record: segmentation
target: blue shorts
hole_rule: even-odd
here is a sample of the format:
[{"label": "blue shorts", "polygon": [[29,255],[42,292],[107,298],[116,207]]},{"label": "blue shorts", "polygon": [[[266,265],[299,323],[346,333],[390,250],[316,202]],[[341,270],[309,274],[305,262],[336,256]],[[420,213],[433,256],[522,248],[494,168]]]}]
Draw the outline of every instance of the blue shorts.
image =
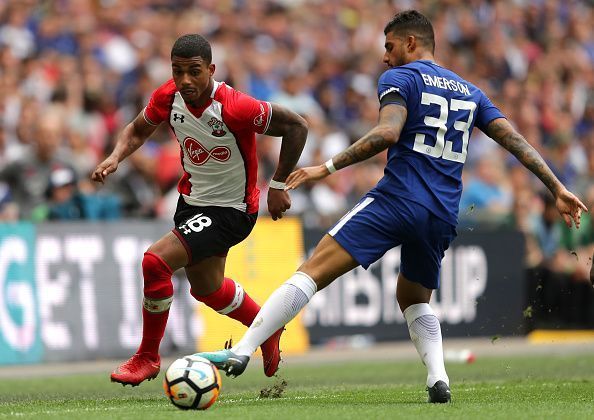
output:
[{"label": "blue shorts", "polygon": [[422,205],[402,198],[387,197],[376,192],[369,193],[328,232],[365,270],[392,248],[401,245],[401,272],[408,280],[416,282],[430,289],[438,289],[441,262],[451,242],[457,236],[455,226],[437,217]]}]

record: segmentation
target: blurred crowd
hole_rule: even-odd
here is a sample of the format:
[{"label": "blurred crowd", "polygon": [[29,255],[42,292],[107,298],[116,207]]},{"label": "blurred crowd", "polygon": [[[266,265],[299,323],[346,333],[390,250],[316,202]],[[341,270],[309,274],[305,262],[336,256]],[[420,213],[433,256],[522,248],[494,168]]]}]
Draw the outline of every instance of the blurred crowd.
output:
[{"label": "blurred crowd", "polygon": [[[386,67],[382,62],[385,24],[396,12],[414,7],[432,18],[436,34],[436,60],[481,88],[542,155],[559,178],[590,207],[594,206],[594,3],[586,0],[449,0],[443,1],[383,0],[0,0],[0,220],[104,220],[126,218],[171,218],[177,197],[176,184],[180,174],[179,147],[164,126],[139,150],[126,160],[102,187],[89,182],[89,172],[111,151],[117,132],[143,109],[153,90],[170,77],[170,49],[180,34],[200,32],[212,42],[215,78],[253,96],[285,105],[307,118],[311,128],[299,166],[321,163],[352,143],[376,123],[378,112],[376,80]],[[594,241],[594,224],[589,214],[584,214],[580,231],[566,229],[538,180],[494,142],[477,130],[472,134],[464,177],[465,189],[460,206],[461,230],[481,224],[495,228],[513,227],[527,234],[527,266],[540,267],[575,280],[586,280]],[[329,227],[382,177],[385,153],[293,193],[292,213],[300,215],[308,226]],[[276,166],[280,140],[259,135],[260,187],[265,201],[267,184]]]}]

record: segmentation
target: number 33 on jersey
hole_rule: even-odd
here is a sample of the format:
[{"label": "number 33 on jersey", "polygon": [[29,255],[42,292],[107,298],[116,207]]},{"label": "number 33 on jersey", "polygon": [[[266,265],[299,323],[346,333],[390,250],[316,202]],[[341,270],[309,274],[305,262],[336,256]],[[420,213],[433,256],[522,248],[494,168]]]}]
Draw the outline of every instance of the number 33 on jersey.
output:
[{"label": "number 33 on jersey", "polygon": [[[457,224],[458,207],[462,189],[462,169],[467,156],[467,150],[471,132],[475,126],[484,131],[490,121],[504,117],[480,89],[455,74],[431,61],[420,60],[402,66],[391,68],[380,77],[378,84],[378,95],[383,106],[392,102],[386,98],[394,97],[394,103],[400,103],[404,99],[407,110],[407,120],[401,133],[399,141],[388,149],[388,162],[384,176],[377,186],[379,191],[408,199],[422,204],[437,216],[453,224]],[[387,95],[392,92],[397,92],[401,98]]]}]

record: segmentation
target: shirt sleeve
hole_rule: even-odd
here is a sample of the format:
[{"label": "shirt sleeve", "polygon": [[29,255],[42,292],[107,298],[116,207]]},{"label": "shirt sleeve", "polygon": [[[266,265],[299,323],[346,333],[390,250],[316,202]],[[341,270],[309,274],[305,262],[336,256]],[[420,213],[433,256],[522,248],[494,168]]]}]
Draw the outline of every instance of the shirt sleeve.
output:
[{"label": "shirt sleeve", "polygon": [[[380,77],[378,83],[378,98],[383,107],[384,106],[389,103],[402,104],[398,96],[390,95],[392,93],[397,93],[406,103],[412,92],[411,76],[407,69],[393,68],[384,72]],[[392,102],[382,100],[387,99],[390,97],[395,98]]]},{"label": "shirt sleeve", "polygon": [[144,117],[147,122],[152,125],[158,125],[169,118],[169,116],[175,92],[173,81],[171,79],[153,92],[148,103],[143,112]]},{"label": "shirt sleeve", "polygon": [[475,126],[484,132],[489,123],[495,119],[500,118],[506,118],[503,114],[491,101],[481,90],[481,94]]},{"label": "shirt sleeve", "polygon": [[226,92],[232,96],[224,109],[225,114],[225,122],[231,129],[239,131],[249,131],[262,134],[268,129],[272,115],[272,107],[269,102],[256,99],[248,95],[226,86],[231,92]]}]

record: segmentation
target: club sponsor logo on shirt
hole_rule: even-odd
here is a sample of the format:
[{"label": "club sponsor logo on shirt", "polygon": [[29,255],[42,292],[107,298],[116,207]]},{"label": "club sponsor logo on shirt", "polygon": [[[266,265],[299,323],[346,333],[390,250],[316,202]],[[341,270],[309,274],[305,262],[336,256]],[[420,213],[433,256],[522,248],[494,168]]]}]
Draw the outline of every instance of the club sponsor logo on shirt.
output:
[{"label": "club sponsor logo on shirt", "polygon": [[209,120],[208,125],[213,129],[212,134],[212,135],[216,137],[221,137],[225,135],[226,131],[223,130],[224,124],[222,121],[214,117],[213,117]]},{"label": "club sponsor logo on shirt", "polygon": [[186,137],[183,142],[183,146],[190,161],[196,165],[203,165],[211,158],[217,161],[222,162],[229,160],[231,153],[230,149],[225,146],[217,146],[209,150],[202,145],[198,140],[190,137]]}]

